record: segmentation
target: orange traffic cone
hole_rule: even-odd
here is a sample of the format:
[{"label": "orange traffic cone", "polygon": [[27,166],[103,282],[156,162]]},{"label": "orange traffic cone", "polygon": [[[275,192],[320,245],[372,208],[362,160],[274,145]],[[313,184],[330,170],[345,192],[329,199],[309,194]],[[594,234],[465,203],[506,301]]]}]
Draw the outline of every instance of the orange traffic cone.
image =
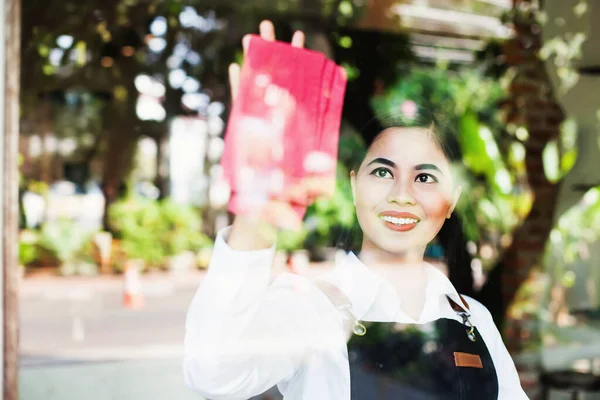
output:
[{"label": "orange traffic cone", "polygon": [[140,269],[140,263],[133,260],[126,262],[124,270],[124,291],[123,304],[125,308],[134,309],[141,309],[144,305],[144,297],[141,290]]}]

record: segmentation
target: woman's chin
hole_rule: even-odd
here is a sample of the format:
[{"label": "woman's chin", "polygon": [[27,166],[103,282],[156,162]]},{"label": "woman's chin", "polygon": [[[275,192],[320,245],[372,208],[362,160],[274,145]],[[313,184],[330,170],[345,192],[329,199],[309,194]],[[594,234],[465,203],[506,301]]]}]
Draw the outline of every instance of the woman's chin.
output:
[{"label": "woman's chin", "polygon": [[375,242],[376,248],[385,252],[390,255],[413,260],[422,259],[423,255],[423,249],[427,244],[420,244],[413,240],[402,241],[394,240],[390,240],[386,238],[388,240],[383,240]]}]

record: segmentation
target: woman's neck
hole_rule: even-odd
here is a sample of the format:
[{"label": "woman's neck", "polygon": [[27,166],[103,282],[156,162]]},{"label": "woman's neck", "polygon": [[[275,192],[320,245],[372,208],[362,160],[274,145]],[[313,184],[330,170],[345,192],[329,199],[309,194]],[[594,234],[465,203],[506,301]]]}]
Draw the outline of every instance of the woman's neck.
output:
[{"label": "woman's neck", "polygon": [[425,249],[412,249],[408,251],[400,252],[391,252],[377,246],[369,240],[364,240],[362,244],[361,250],[359,258],[366,265],[370,267],[381,266],[387,266],[397,268],[410,268],[416,266],[423,266]]},{"label": "woman's neck", "polygon": [[402,253],[392,253],[378,247],[371,243],[364,241],[359,258],[367,267],[380,276],[394,287],[399,296],[402,303],[402,308],[406,314],[417,320],[423,309],[425,302],[425,295],[427,284],[427,273],[423,259],[424,251],[417,251]]}]

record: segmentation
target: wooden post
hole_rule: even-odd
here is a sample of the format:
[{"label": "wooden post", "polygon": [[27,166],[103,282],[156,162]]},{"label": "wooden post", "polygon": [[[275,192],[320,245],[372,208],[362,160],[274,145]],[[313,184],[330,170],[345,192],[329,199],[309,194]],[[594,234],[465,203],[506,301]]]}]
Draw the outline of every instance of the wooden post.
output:
[{"label": "wooden post", "polygon": [[3,353],[2,374],[3,400],[18,400],[18,310],[17,306],[18,294],[18,156],[20,85],[21,14],[21,0],[2,0],[3,5],[0,11],[0,30],[4,40],[0,42],[0,92],[0,124],[3,128],[0,143],[0,167],[2,174],[2,182],[0,200],[1,209],[0,224],[2,231],[2,245],[0,249],[3,271],[0,275],[3,291],[1,313],[2,311],[3,329],[0,339],[2,343]]}]

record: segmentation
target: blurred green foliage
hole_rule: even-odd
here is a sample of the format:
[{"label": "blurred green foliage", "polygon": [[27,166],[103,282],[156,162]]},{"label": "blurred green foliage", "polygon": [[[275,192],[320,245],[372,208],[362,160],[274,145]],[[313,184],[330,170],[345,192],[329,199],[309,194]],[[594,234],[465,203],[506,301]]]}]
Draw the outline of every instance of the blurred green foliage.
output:
[{"label": "blurred green foliage", "polygon": [[86,258],[86,246],[90,243],[91,237],[91,232],[84,230],[77,221],[65,218],[61,218],[56,220],[47,222],[43,225],[40,233],[39,244],[42,248],[52,253],[60,262],[59,270],[62,275],[89,274],[96,274],[96,265],[91,263]]},{"label": "blurred green foliage", "polygon": [[19,239],[18,258],[19,265],[26,266],[31,263],[35,261],[38,257],[38,241],[39,239],[38,234],[32,231],[24,231],[20,233]]},{"label": "blurred green foliage", "polygon": [[49,221],[44,224],[41,230],[40,239],[40,245],[46,249],[52,251],[62,263],[66,263],[74,261],[79,253],[90,239],[90,233],[83,230],[77,222],[66,218],[61,218],[54,221]]},{"label": "blurred green foliage", "polygon": [[142,259],[147,267],[160,267],[164,266],[166,258],[188,250],[196,252],[201,249],[212,245],[211,239],[201,231],[202,223],[200,212],[192,206],[177,204],[167,199],[161,201],[157,201],[130,195],[128,198],[113,204],[108,211],[111,225],[115,227],[115,234],[121,239],[121,247],[129,259]]}]

